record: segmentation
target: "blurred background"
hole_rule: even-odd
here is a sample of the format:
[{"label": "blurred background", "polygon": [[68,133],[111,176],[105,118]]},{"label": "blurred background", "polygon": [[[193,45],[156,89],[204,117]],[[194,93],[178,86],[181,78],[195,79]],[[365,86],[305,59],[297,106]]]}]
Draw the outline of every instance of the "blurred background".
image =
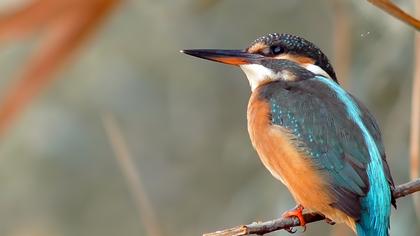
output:
[{"label": "blurred background", "polygon": [[[153,236],[176,235],[196,235],[254,221],[276,218],[295,205],[286,188],[263,167],[251,145],[247,132],[246,111],[250,90],[244,74],[238,69],[185,56],[178,50],[189,48],[244,48],[257,37],[273,32],[298,34],[315,43],[329,56],[344,86],[365,103],[376,117],[382,129],[388,159],[396,184],[409,181],[409,142],[412,80],[414,68],[414,30],[363,0],[342,1],[336,0],[268,0],[262,1],[240,0],[221,1],[213,0],[126,0],[105,0],[75,1],[80,3],[68,8],[66,0],[0,0],[0,27],[0,39],[0,99],[6,104],[14,96],[12,91],[21,91],[19,109],[6,109],[0,117],[7,125],[0,138],[0,234],[7,236],[81,236],[136,235]],[[398,199],[398,210],[392,210],[391,235],[420,235],[420,225],[411,198]],[[305,235],[353,235],[343,226],[330,226],[321,222],[308,225]],[[112,147],[126,149],[131,153],[133,164],[118,158]],[[394,1],[408,12],[414,13],[414,0]],[[271,235],[289,235],[284,230]]]}]

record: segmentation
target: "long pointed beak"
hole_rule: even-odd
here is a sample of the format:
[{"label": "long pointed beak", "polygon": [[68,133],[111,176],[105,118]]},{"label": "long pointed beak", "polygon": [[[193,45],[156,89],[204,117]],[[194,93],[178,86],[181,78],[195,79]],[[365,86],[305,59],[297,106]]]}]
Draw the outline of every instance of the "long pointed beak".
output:
[{"label": "long pointed beak", "polygon": [[237,66],[245,64],[250,64],[254,63],[259,59],[263,58],[263,56],[256,54],[249,53],[239,50],[227,50],[207,49],[193,49],[189,50],[181,50],[181,52],[189,55],[209,60],[226,64],[233,65],[237,65]]}]

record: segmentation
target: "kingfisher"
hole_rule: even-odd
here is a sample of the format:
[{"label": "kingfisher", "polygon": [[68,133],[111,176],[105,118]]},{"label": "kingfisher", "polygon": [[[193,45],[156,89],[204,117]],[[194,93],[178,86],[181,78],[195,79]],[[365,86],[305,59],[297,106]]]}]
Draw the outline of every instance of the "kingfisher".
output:
[{"label": "kingfisher", "polygon": [[185,54],[230,65],[239,66],[244,72],[250,84],[251,92],[247,112],[248,130],[252,144],[265,167],[288,188],[297,204],[295,208],[284,213],[284,217],[298,217],[301,227],[306,225],[301,211],[305,209],[323,214],[327,219],[340,223],[346,223],[358,236],[389,236],[391,203],[396,208],[395,199],[392,194],[394,184],[386,158],[380,130],[377,122],[364,104],[340,86],[335,72],[326,55],[314,44],[301,37],[289,34],[272,33],[256,39],[250,46],[243,50],[198,49],[182,50]]}]

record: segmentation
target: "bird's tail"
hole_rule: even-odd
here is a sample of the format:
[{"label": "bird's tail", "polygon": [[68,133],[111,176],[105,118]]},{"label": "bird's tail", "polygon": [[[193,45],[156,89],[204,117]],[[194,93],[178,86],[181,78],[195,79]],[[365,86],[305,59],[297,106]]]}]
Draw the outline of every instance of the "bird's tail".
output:
[{"label": "bird's tail", "polygon": [[[389,236],[390,217],[391,203],[391,192],[388,183],[382,174],[382,182],[378,177],[370,179],[370,190],[366,196],[361,199],[361,213],[360,217],[356,223],[356,231],[358,236]],[[375,171],[375,173],[367,173],[372,175],[380,173],[379,171]],[[370,169],[370,172],[374,171],[374,169]],[[379,180],[372,180],[373,179],[379,179]]]},{"label": "bird's tail", "polygon": [[356,227],[356,231],[358,236],[389,236],[389,234],[388,229],[379,230],[375,228],[366,228],[362,226],[359,224],[357,224]]},{"label": "bird's tail", "polygon": [[389,218],[379,224],[378,220],[377,222],[374,215],[366,214],[367,213],[363,214],[362,215],[360,221],[356,223],[356,231],[358,236],[389,236]]}]

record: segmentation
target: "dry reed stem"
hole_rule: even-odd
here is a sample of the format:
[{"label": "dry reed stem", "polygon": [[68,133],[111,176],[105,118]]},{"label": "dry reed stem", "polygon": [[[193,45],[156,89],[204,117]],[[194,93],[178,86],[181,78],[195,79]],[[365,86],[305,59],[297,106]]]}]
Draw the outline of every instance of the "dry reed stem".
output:
[{"label": "dry reed stem", "polygon": [[350,80],[349,75],[350,68],[352,47],[351,40],[351,17],[349,11],[351,11],[351,6],[347,0],[330,0],[333,12],[333,38],[334,60],[334,67],[337,73],[338,78],[341,85],[345,88],[349,88],[350,84]]},{"label": "dry reed stem", "polygon": [[404,22],[409,25],[413,27],[418,31],[420,31],[420,20],[419,20],[403,11],[397,6],[389,0],[367,0],[371,3],[377,7],[385,11],[389,14]]},{"label": "dry reed stem", "polygon": [[[415,179],[419,177],[420,153],[420,32],[415,33],[415,44],[414,73],[412,91],[411,118],[410,141],[410,173],[411,179]],[[418,219],[420,216],[420,196],[413,196],[414,205],[416,214]],[[416,13],[417,17],[420,17],[420,1],[415,0],[415,5]]]},{"label": "dry reed stem", "polygon": [[120,128],[112,115],[108,114],[106,115],[102,115],[102,120],[110,143],[115,154],[116,160],[124,176],[134,200],[139,215],[140,215],[142,222],[146,229],[148,236],[161,236],[160,228],[156,216],[155,212],[150,201],[142,183],[140,175],[128,146]]},{"label": "dry reed stem", "polygon": [[40,31],[44,32],[41,38],[39,46],[34,52],[25,66],[23,66],[21,74],[15,79],[10,88],[6,89],[6,94],[3,101],[0,102],[0,138],[5,131],[30,102],[39,94],[41,90],[53,81],[55,72],[69,59],[72,54],[103,21],[120,0],[76,0],[72,1],[62,0],[36,0],[28,6],[13,14],[0,18],[0,40],[9,40],[21,38],[35,31]]}]

